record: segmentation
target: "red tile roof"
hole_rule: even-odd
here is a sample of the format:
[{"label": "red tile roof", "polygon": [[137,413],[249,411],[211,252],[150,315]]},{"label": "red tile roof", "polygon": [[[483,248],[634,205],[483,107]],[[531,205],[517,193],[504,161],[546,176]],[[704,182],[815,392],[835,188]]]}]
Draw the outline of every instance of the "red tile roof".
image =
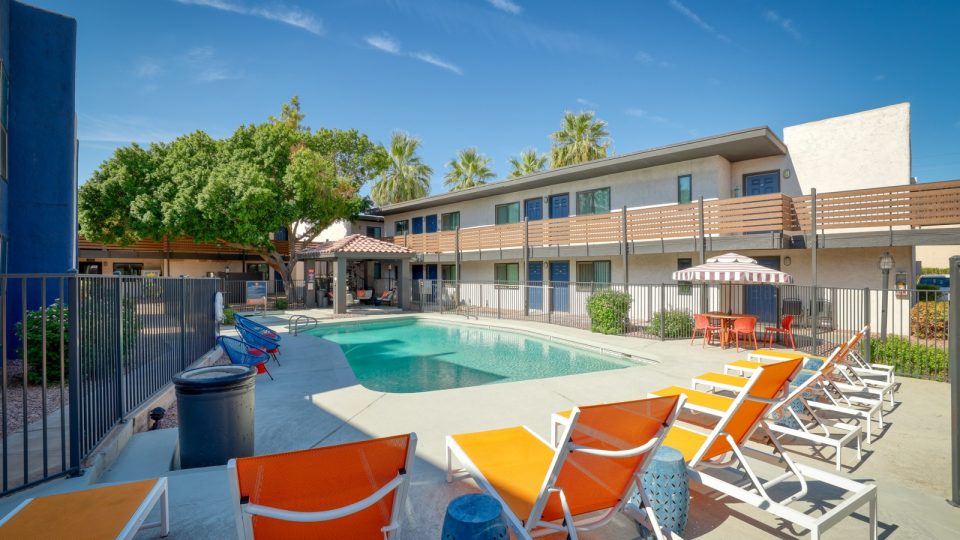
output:
[{"label": "red tile roof", "polygon": [[311,255],[345,253],[365,253],[404,254],[414,254],[412,250],[399,245],[359,234],[354,234],[338,240],[312,244],[311,248],[300,251],[301,255]]}]

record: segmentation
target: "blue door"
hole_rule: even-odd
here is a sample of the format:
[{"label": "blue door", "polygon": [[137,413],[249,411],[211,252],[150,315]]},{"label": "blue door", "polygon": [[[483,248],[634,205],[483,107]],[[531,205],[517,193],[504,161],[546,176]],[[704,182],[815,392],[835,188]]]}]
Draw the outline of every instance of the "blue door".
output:
[{"label": "blue door", "polygon": [[412,234],[423,234],[423,217],[414,217],[412,220]]},{"label": "blue door", "polygon": [[[758,323],[779,323],[778,302],[778,288],[773,285],[744,285],[744,310],[746,314],[758,316]],[[777,270],[780,270],[780,258],[776,256],[768,256],[766,257],[756,257],[758,264]]]},{"label": "blue door", "polygon": [[561,312],[569,312],[569,288],[570,268],[568,262],[564,261],[562,262],[550,262],[550,280],[553,288],[551,295],[552,311]]},{"label": "blue door", "polygon": [[528,262],[528,274],[527,279],[529,287],[528,290],[528,301],[530,309],[541,310],[543,307],[543,292],[542,288],[543,282],[543,263],[539,262]]},{"label": "blue door", "polygon": [[438,299],[437,293],[438,287],[438,265],[434,264],[426,265],[426,279],[430,281],[430,287],[424,292],[432,299]]},{"label": "blue door", "polygon": [[535,198],[533,199],[529,199],[524,202],[526,218],[531,221],[543,219],[543,202],[541,198]]},{"label": "blue door", "polygon": [[423,265],[416,264],[411,266],[412,272],[412,280],[420,280],[424,278],[424,272]]},{"label": "blue door", "polygon": [[426,233],[433,233],[437,232],[438,228],[438,222],[437,215],[433,214],[435,215],[430,215],[426,216]]},{"label": "blue door", "polygon": [[780,174],[778,170],[773,172],[744,175],[743,196],[761,195],[780,192]]},{"label": "blue door", "polygon": [[550,195],[550,218],[564,218],[569,216],[569,194]]},{"label": "blue door", "polygon": [[438,280],[438,267],[435,263],[430,265],[426,265],[426,279],[431,280]]}]

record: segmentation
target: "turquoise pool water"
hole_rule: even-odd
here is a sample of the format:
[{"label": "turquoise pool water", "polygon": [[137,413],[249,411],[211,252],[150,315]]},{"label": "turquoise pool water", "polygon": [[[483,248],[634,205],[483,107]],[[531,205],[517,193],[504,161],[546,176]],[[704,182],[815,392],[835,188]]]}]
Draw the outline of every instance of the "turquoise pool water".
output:
[{"label": "turquoise pool water", "polygon": [[403,320],[318,327],[308,333],[339,343],[358,381],[370,390],[397,393],[408,393],[447,389],[616,369],[637,365],[637,363],[588,350],[551,342],[520,333],[456,324],[445,324],[407,319]]}]

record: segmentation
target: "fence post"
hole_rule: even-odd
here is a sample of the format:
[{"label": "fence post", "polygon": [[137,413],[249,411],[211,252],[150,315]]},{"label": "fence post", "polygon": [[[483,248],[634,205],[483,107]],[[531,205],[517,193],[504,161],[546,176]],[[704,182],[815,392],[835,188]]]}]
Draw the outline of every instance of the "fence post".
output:
[{"label": "fence post", "polygon": [[187,296],[186,287],[186,280],[185,276],[181,276],[180,279],[180,359],[180,370],[184,369],[187,365],[186,342],[186,300]]},{"label": "fence post", "polygon": [[872,350],[871,335],[872,331],[871,326],[871,309],[870,288],[863,288],[863,319],[862,323],[867,329],[863,339],[864,347],[864,358],[865,362],[870,363],[872,360]]},{"label": "fence post", "polygon": [[819,320],[818,268],[817,258],[818,246],[817,221],[817,193],[816,188],[811,188],[811,228],[813,235],[813,239],[811,256],[812,294],[813,295],[811,307],[812,324],[811,328],[812,344],[814,354],[819,354],[818,338]]},{"label": "fence post", "polygon": [[123,285],[122,281],[123,277],[119,275],[115,277],[115,295],[116,299],[115,304],[116,313],[115,318],[116,327],[115,342],[116,367],[117,385],[117,400],[119,420],[123,423],[126,412],[126,400],[125,396],[126,388],[126,383],[123,365],[123,356],[124,352],[123,335]]},{"label": "fence post", "polygon": [[949,317],[948,330],[949,368],[951,403],[952,474],[952,494],[950,503],[955,506],[960,506],[960,317],[956,316],[960,307],[960,256],[952,256],[950,260],[950,303],[949,310],[953,315]]},{"label": "fence post", "polygon": [[660,324],[659,333],[660,341],[665,341],[665,321],[666,317],[665,300],[665,287],[662,282],[660,285],[660,318],[659,316]]},{"label": "fence post", "polygon": [[497,293],[497,318],[500,319],[501,317],[501,305],[502,287],[496,287]]},{"label": "fence post", "polygon": [[74,269],[73,274],[68,280],[68,311],[67,315],[68,333],[68,358],[71,366],[68,372],[69,398],[69,428],[70,434],[69,449],[70,469],[80,472],[75,474],[82,474],[80,467],[80,450],[81,432],[80,413],[81,399],[80,376],[84,359],[80,357],[79,350],[80,331],[79,320],[80,289],[79,276]]},{"label": "fence post", "polygon": [[420,311],[423,312],[425,311],[424,298],[424,281],[422,278],[419,282],[419,301]]}]

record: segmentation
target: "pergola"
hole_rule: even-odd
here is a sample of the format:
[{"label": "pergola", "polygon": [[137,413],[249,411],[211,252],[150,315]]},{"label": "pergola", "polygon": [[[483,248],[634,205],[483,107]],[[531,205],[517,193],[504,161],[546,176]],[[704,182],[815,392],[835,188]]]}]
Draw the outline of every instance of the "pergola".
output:
[{"label": "pergola", "polygon": [[397,293],[402,307],[403,301],[408,295],[408,291],[404,290],[406,280],[402,273],[401,268],[409,268],[409,264],[401,264],[409,261],[415,257],[415,252],[403,246],[358,234],[354,234],[341,239],[313,245],[309,248],[299,252],[299,258],[303,261],[321,261],[334,262],[333,308],[335,313],[346,313],[346,270],[349,262],[370,260],[385,261],[396,261],[398,270],[397,279]]}]

